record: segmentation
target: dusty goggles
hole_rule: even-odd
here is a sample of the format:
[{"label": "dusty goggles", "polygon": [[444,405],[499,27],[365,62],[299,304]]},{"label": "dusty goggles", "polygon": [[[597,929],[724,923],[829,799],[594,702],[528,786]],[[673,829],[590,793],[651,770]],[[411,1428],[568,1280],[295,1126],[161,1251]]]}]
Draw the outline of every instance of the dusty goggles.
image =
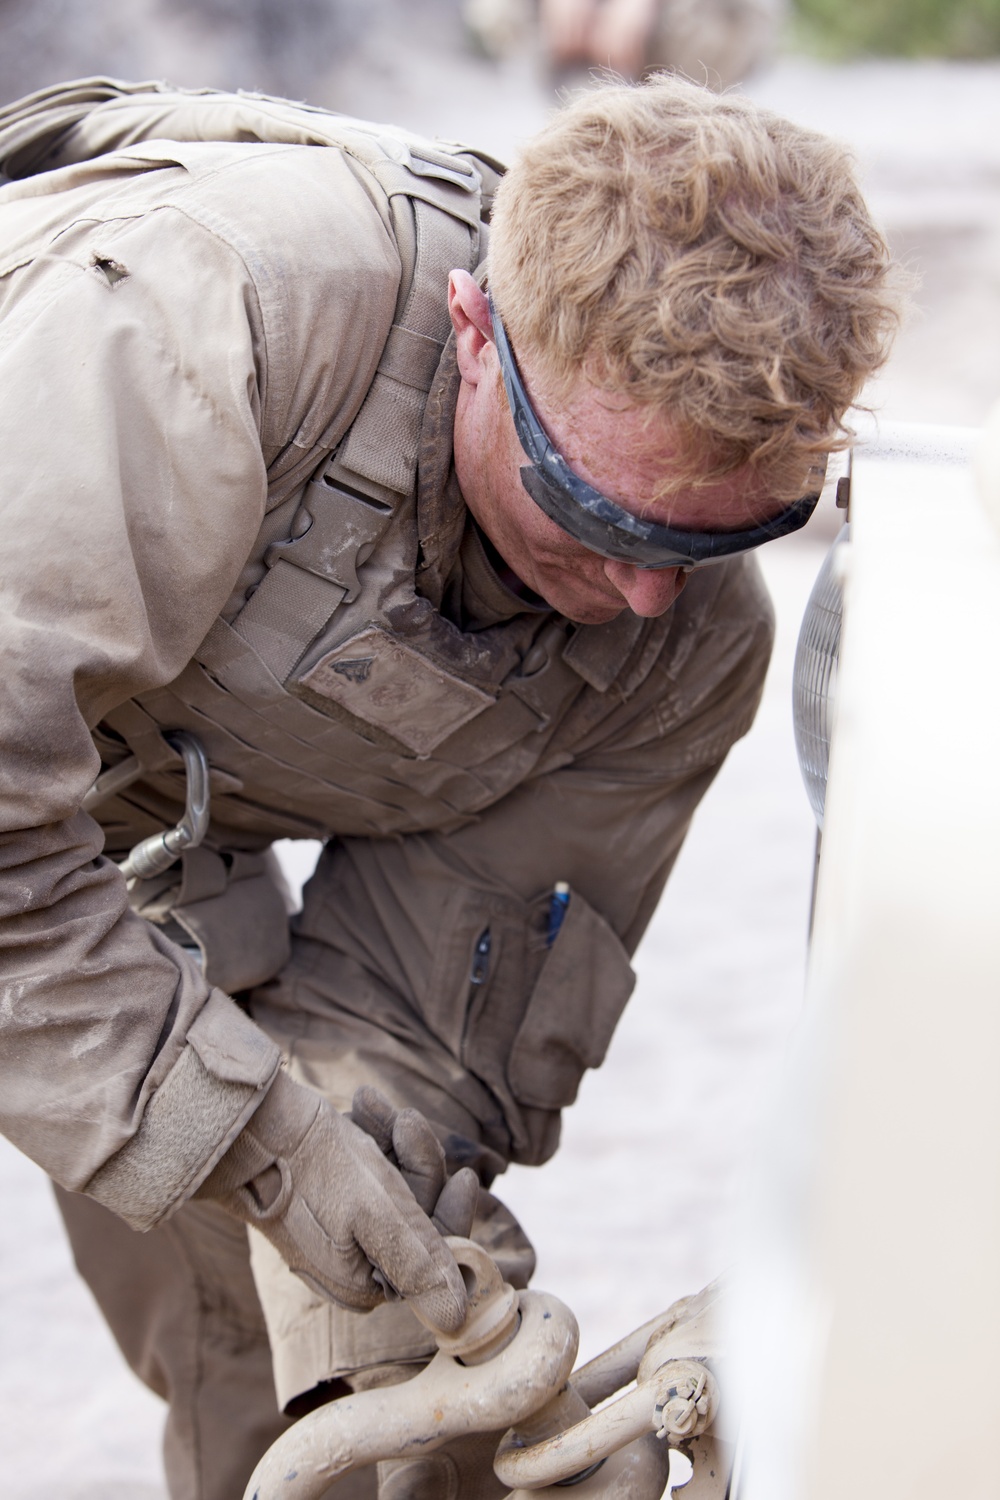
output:
[{"label": "dusty goggles", "polygon": [[532,407],[499,314],[490,295],[489,302],[495,345],[518,440],[531,463],[519,469],[523,487],[544,513],[564,531],[594,553],[643,569],[694,568],[722,560],[792,533],[806,523],[819,500],[819,490],[796,501],[772,519],[748,530],[722,532],[686,531],[637,517],[580,478],[553,446]]}]

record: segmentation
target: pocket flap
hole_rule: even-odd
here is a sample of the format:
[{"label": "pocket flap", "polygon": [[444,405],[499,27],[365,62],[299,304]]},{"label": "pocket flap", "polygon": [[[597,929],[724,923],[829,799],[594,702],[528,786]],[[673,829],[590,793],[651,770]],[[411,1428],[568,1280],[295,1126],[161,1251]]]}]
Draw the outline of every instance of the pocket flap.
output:
[{"label": "pocket flap", "polygon": [[508,1077],[512,1094],[522,1104],[548,1110],[563,1108],[575,1100],[583,1072],[602,1063],[614,1030],[636,981],[624,946],[607,922],[574,890],[558,935],[544,962],[510,1055]]},{"label": "pocket flap", "polygon": [[209,983],[232,994],[269,980],[281,969],[291,955],[288,915],[283,894],[270,873],[271,858],[237,853],[233,858],[229,879],[222,892],[200,894],[199,898],[172,907],[171,916],[194,940],[203,954],[205,976]]}]

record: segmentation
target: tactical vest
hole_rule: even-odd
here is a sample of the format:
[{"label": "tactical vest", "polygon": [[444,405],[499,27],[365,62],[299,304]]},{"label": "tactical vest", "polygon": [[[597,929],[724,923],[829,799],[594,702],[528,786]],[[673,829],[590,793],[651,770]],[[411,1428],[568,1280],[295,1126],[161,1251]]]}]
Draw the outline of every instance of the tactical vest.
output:
[{"label": "tactical vest", "polygon": [[214,625],[183,673],[165,689],[145,693],[110,713],[94,735],[104,763],[112,767],[131,754],[142,775],[95,810],[112,853],[175,819],[183,795],[182,762],[164,735],[183,728],[200,737],[211,766],[213,824],[208,845],[185,856],[182,871],[133,891],[134,904],[148,918],[178,922],[203,948],[208,978],[232,992],[276,973],[287,951],[287,918],[259,853],[274,837],[387,836],[458,827],[530,776],[572,760],[572,743],[601,718],[605,693],[626,696],[645,678],[661,648],[670,620],[642,621],[627,613],[607,626],[577,628],[558,615],[524,613],[491,628],[463,634],[417,586],[420,443],[426,404],[450,330],[445,290],[450,269],[480,264],[495,163],[461,149],[272,100],[121,87],[100,81],[28,102],[0,119],[0,156],[12,177],[73,160],[75,123],[84,117],[93,141],[96,109],[109,113],[102,150],[154,135],[218,140],[218,122],[204,112],[228,98],[231,138],[330,145],[352,155],[385,194],[404,270],[394,321],[365,403],[336,451],[316,449],[314,476],[267,519],[251,560],[252,587]]}]

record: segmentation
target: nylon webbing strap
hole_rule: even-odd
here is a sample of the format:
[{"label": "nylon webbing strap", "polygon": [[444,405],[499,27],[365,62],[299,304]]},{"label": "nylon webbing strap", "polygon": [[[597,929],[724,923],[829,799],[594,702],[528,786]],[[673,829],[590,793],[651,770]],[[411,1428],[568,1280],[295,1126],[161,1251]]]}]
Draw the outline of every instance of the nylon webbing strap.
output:
[{"label": "nylon webbing strap", "polygon": [[[449,270],[469,265],[474,242],[467,226],[420,199],[413,202],[416,225],[416,261],[410,293],[399,323],[392,329],[369,393],[339,452],[342,469],[352,471],[398,495],[410,494],[415,483],[419,435],[427,393],[451,327],[444,288]],[[424,376],[418,386],[416,374]]]},{"label": "nylon webbing strap", "polygon": [[234,628],[280,681],[286,678],[309,643],[324,627],[345,596],[346,590],[331,581],[281,559],[269,570],[246,606],[234,622]]},{"label": "nylon webbing strap", "polygon": [[135,700],[128,700],[103,715],[102,723],[123,739],[145,773],[181,767],[183,763],[181,756],[167,741],[159,724]]},{"label": "nylon webbing strap", "polygon": [[399,382],[422,392],[429,390],[441,356],[442,344],[436,339],[396,323],[391,329],[378,369],[382,373]]},{"label": "nylon webbing strap", "polygon": [[[423,198],[412,199],[416,251],[409,293],[400,319],[390,330],[375,377],[355,421],[321,477],[331,486],[327,496],[322,481],[309,484],[304,502],[311,516],[310,545],[299,549],[301,561],[296,560],[294,543],[278,557],[232,625],[279,681],[284,681],[348,595],[343,581],[353,575],[359,542],[371,520],[364,499],[351,499],[340,486],[354,487],[383,504],[387,517],[414,489],[420,433],[426,400],[450,327],[445,290],[449,270],[474,263],[479,241],[464,215],[461,220]],[[359,526],[351,524],[344,512],[345,502],[367,512]],[[440,186],[475,202],[475,194],[442,182]],[[407,198],[414,182],[403,168],[390,161],[407,185]],[[329,558],[324,574],[317,558]]]}]

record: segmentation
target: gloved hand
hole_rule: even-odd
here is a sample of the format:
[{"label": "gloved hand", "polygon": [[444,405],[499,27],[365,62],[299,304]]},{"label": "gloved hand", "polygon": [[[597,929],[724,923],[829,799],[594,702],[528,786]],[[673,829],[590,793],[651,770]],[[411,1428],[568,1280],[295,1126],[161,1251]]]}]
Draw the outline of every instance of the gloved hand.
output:
[{"label": "gloved hand", "polygon": [[[365,1310],[379,1303],[387,1291],[406,1298],[423,1321],[446,1332],[456,1332],[466,1317],[466,1296],[461,1274],[448,1249],[402,1177],[419,1187],[422,1202],[434,1209],[430,1194],[438,1180],[435,1153],[428,1147],[428,1136],[440,1154],[441,1187],[444,1179],[443,1155],[427,1123],[414,1111],[395,1112],[381,1099],[380,1125],[389,1114],[400,1140],[394,1149],[401,1170],[390,1164],[374,1139],[348,1117],[333,1110],[320,1095],[279,1073],[265,1098],[231,1147],[197,1191],[196,1197],[212,1199],[267,1237],[295,1273],[319,1292],[352,1309]],[[454,1199],[469,1189],[449,1189]]]},{"label": "gloved hand", "polygon": [[442,1234],[466,1238],[470,1236],[479,1198],[479,1179],[474,1171],[464,1167],[448,1179],[444,1150],[424,1116],[413,1108],[398,1110],[373,1086],[364,1085],[355,1092],[349,1118],[372,1138],[389,1161],[398,1168],[417,1201]]}]

